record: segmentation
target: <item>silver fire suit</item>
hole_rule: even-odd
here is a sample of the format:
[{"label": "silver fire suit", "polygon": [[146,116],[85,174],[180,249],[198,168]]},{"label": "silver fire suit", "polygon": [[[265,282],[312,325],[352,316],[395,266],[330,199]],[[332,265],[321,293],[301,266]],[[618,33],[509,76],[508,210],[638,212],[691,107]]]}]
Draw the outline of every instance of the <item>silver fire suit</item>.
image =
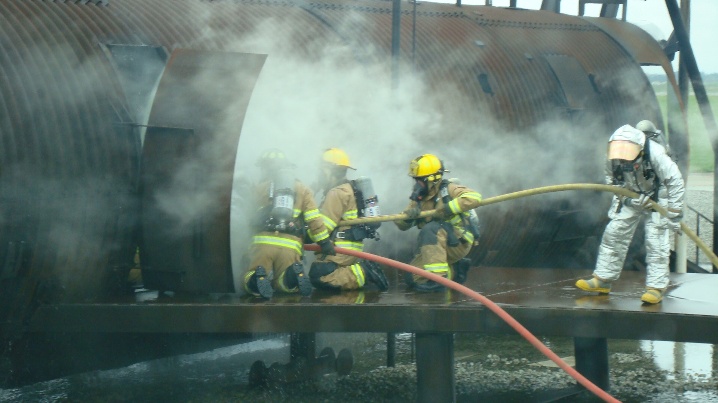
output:
[{"label": "silver fire suit", "polygon": [[[668,284],[670,246],[669,241],[669,220],[654,211],[622,204],[622,197],[614,195],[608,215],[610,219],[603,235],[593,275],[603,280],[614,281],[619,278],[630,243],[641,218],[645,219],[646,279],[646,286],[650,288],[665,289]],[[606,184],[617,184],[634,192],[651,196],[657,193],[657,201],[660,206],[678,212],[683,211],[683,205],[685,189],[683,178],[675,162],[668,156],[664,147],[654,141],[646,139],[643,149],[650,146],[650,151],[644,154],[658,179],[645,177],[646,162],[641,162],[641,167],[632,172],[625,173],[623,183],[615,183],[610,160],[606,166]]]}]

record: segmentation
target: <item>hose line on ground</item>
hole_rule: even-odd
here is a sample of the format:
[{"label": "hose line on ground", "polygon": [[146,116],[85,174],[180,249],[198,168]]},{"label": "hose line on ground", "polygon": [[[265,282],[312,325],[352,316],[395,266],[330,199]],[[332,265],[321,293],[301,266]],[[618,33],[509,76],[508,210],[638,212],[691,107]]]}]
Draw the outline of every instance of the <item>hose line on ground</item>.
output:
[{"label": "hose line on ground", "polygon": [[[632,198],[637,198],[641,195],[618,186],[598,184],[564,184],[536,188],[515,192],[493,197],[482,200],[477,208],[496,203],[541,194],[561,191],[576,190],[583,190],[604,191]],[[406,214],[397,214],[393,215],[388,215],[362,218],[350,220],[342,220],[337,224],[341,226],[403,220],[410,219]],[[681,222],[681,229],[705,254],[711,261],[713,265],[718,268],[718,258],[713,252],[685,223]],[[651,199],[649,203],[652,208],[663,216],[667,216],[667,210]],[[436,211],[434,210],[422,211],[418,218],[422,218],[434,215]]]},{"label": "hose line on ground", "polygon": [[[523,326],[499,306],[481,294],[451,280],[407,264],[372,254],[335,247],[336,252],[372,261],[422,276],[463,294],[483,304],[515,330],[531,344],[584,387],[606,402],[621,402],[598,387],[569,365],[540,341]],[[317,244],[305,244],[304,249],[312,251],[322,251]]]}]

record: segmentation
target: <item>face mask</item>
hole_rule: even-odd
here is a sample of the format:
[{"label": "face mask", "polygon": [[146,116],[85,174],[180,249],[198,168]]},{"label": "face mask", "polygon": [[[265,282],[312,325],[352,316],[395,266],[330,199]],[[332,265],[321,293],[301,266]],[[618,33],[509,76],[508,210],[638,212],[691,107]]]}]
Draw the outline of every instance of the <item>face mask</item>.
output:
[{"label": "face mask", "polygon": [[410,199],[417,202],[421,201],[428,191],[428,184],[426,179],[415,178],[415,182],[414,185]]},{"label": "face mask", "polygon": [[620,183],[624,183],[624,174],[636,171],[640,167],[639,157],[635,160],[631,161],[618,159],[611,159],[611,167],[614,179]]}]

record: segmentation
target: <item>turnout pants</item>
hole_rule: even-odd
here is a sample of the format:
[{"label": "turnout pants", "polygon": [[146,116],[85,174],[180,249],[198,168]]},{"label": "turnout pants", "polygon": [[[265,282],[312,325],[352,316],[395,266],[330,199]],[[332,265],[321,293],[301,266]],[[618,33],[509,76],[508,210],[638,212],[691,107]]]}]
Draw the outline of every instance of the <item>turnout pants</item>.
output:
[{"label": "turnout pants", "polygon": [[[411,265],[428,271],[446,278],[453,279],[453,273],[450,265],[465,257],[470,252],[472,245],[462,240],[458,230],[452,227],[459,241],[458,245],[454,246],[448,246],[447,241],[447,233],[445,227],[442,223],[436,221],[432,221],[423,226],[420,230],[418,238],[419,252],[410,263]],[[418,284],[425,283],[427,279],[417,275],[413,275],[414,282]]]}]

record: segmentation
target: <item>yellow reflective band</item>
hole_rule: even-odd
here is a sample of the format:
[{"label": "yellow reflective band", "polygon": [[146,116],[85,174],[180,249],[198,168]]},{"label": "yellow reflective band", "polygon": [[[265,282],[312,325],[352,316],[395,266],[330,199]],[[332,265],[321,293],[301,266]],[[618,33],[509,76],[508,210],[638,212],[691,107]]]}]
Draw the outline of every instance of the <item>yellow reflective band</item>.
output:
[{"label": "yellow reflective band", "polygon": [[430,264],[424,265],[424,269],[435,274],[442,273],[447,273],[449,272],[449,268],[448,263],[437,263],[433,264]]},{"label": "yellow reflective band", "polygon": [[310,221],[321,217],[321,215],[318,209],[313,209],[304,212],[304,217],[305,221]]},{"label": "yellow reflective band", "polygon": [[296,209],[293,210],[293,218],[298,218],[301,213],[301,211],[302,210],[294,208]]},{"label": "yellow reflective band", "polygon": [[302,255],[302,244],[298,241],[291,239],[269,236],[253,236],[253,244],[262,244],[283,247],[291,249]]},{"label": "yellow reflective band", "polygon": [[453,199],[448,203],[449,209],[450,209],[452,213],[457,214],[461,213],[462,211],[459,205],[459,203],[457,199]]},{"label": "yellow reflective band", "polygon": [[325,225],[328,231],[333,231],[335,227],[336,229],[337,223],[335,222],[325,215],[322,215],[322,218]]},{"label": "yellow reflective band", "polygon": [[361,242],[357,242],[341,240],[335,240],[335,246],[356,251],[363,251],[363,247],[365,245]]},{"label": "yellow reflective band", "polygon": [[292,293],[298,291],[298,286],[295,286],[295,287],[291,289],[286,286],[284,280],[286,274],[288,270],[292,270],[290,267],[287,271],[286,269],[279,278],[277,282],[277,288],[282,291],[286,293]]},{"label": "yellow reflective band", "polygon": [[350,266],[350,267],[356,278],[359,286],[360,287],[364,286],[365,282],[366,282],[363,270],[358,263]]},{"label": "yellow reflective band", "polygon": [[249,289],[249,288],[248,284],[251,277],[251,276],[255,274],[255,270],[250,270],[245,274],[243,282],[244,284],[244,288],[247,293],[252,294],[257,296],[260,295],[260,294]]},{"label": "yellow reflective band", "polygon": [[358,218],[358,214],[357,210],[348,210],[342,215],[342,219],[345,220],[356,219]]},{"label": "yellow reflective band", "polygon": [[360,304],[364,303],[365,299],[365,295],[363,291],[359,291],[359,292],[355,301],[355,304]]},{"label": "yellow reflective band", "polygon": [[314,234],[310,231],[308,231],[311,240],[315,242],[318,242],[329,237],[329,233],[325,229],[316,234]]},{"label": "yellow reflective band", "polygon": [[464,231],[463,234],[464,237],[468,243],[472,243],[474,242],[474,238],[473,234],[469,231]]}]

